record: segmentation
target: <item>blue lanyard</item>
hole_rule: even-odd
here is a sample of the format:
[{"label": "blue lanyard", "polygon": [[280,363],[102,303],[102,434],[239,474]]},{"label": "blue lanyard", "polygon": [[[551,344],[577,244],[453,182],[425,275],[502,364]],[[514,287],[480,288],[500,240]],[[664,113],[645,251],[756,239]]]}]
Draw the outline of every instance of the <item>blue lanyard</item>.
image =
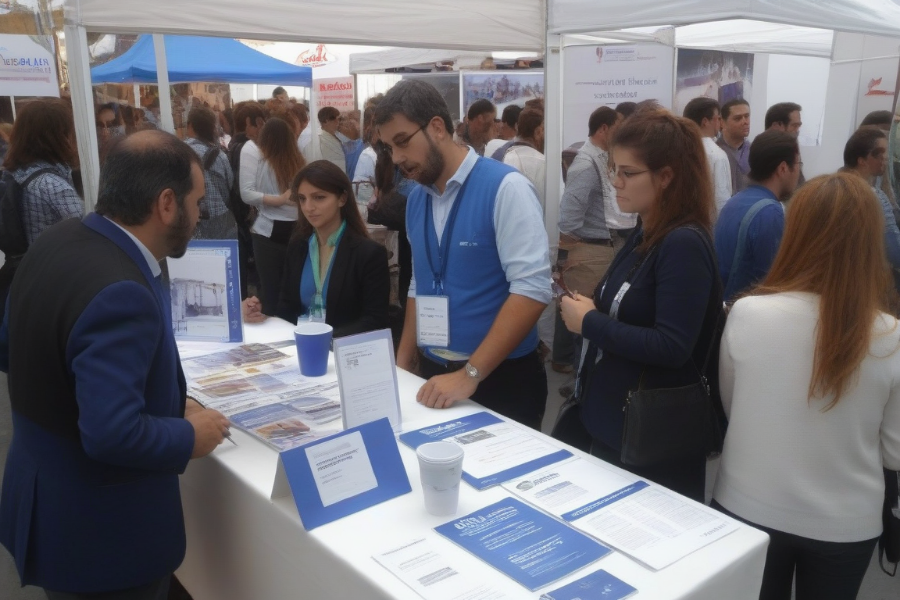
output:
[{"label": "blue lanyard", "polygon": [[432,203],[433,199],[429,193],[426,203],[425,220],[425,240],[426,250],[429,266],[433,274],[433,289],[437,295],[443,295],[443,283],[446,272],[449,256],[449,251],[456,219],[468,183],[471,178],[472,173],[470,172],[457,194],[444,228],[443,243],[438,242],[439,260],[440,270],[436,269],[433,262],[433,250],[431,244],[431,238],[427,233],[429,226],[435,233],[435,240],[437,240],[437,233],[434,226]]}]

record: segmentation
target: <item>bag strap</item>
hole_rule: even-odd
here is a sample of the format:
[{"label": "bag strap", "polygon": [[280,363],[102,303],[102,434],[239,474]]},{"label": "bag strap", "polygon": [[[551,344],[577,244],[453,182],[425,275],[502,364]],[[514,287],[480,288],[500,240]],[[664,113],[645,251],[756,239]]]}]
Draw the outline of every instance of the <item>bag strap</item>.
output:
[{"label": "bag strap", "polygon": [[215,145],[209,145],[207,150],[202,159],[202,164],[204,171],[209,171],[214,164],[221,150],[219,146]]},{"label": "bag strap", "polygon": [[29,186],[31,182],[39,176],[48,173],[53,174],[55,173],[55,169],[47,167],[44,167],[37,170],[32,173],[25,179],[21,185],[23,192]]},{"label": "bag strap", "polygon": [[[721,294],[722,290],[722,283],[718,275],[718,271],[716,257],[711,241],[704,231],[694,225],[689,224],[682,227],[694,231],[702,240],[713,261],[713,288],[711,293],[715,293],[717,289]],[[721,322],[723,311],[721,308],[717,313],[716,323],[713,328],[713,335],[710,340],[707,349],[702,370],[698,369],[692,355],[690,361],[700,377],[700,381],[706,390],[708,396],[710,393],[709,385],[705,374],[708,367],[715,341],[715,332],[718,328]],[[641,373],[638,385],[638,390],[643,389],[643,381],[646,367],[643,367]],[[653,246],[647,254],[647,255],[657,246]]]},{"label": "bag strap", "polygon": [[751,222],[762,209],[774,202],[777,204],[777,201],[770,198],[764,198],[754,203],[742,219],[740,225],[735,252],[729,274],[729,279],[736,273],[743,258],[746,240]]}]

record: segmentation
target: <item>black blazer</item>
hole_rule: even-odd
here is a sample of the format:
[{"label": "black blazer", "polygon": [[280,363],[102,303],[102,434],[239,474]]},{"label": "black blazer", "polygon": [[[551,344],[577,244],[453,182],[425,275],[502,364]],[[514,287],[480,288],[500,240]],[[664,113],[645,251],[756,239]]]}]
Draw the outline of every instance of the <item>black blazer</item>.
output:
[{"label": "black blazer", "polygon": [[[334,256],[326,299],[326,322],[334,328],[333,336],[338,337],[387,328],[390,291],[390,279],[387,253],[384,246],[367,238],[363,238],[348,229],[338,245]],[[281,290],[276,316],[292,323],[308,311],[300,299],[300,282],[307,258],[309,238],[294,237],[287,247]]]}]

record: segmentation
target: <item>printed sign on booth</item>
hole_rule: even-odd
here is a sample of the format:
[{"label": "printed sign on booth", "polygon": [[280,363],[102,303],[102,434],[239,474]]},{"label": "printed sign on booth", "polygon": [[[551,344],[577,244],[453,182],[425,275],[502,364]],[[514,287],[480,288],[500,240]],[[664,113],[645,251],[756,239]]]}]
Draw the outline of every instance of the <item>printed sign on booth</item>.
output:
[{"label": "printed sign on booth", "polygon": [[59,87],[56,70],[53,38],[48,36],[10,35],[2,34],[0,38],[0,87],[3,91],[3,95],[16,96],[45,96],[59,97]]},{"label": "printed sign on booth", "polygon": [[564,70],[564,147],[586,139],[588,132],[588,120],[591,113],[601,106],[615,107],[619,103],[628,101],[635,102],[652,99],[668,109],[672,104],[674,48],[659,44],[642,44],[618,46],[582,46],[567,48]]},{"label": "printed sign on booth", "polygon": [[342,112],[355,109],[354,77],[325,78],[314,80],[314,84],[317,98],[317,102],[320,107],[329,106],[336,108]]}]

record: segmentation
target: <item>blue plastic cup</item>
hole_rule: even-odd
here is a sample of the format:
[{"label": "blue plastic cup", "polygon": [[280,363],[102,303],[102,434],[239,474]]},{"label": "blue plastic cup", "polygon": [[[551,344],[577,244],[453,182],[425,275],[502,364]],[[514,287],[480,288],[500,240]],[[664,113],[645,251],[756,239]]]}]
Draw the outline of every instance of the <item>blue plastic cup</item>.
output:
[{"label": "blue plastic cup", "polygon": [[325,375],[327,371],[329,354],[332,338],[333,327],[325,323],[317,322],[302,322],[297,324],[294,332],[300,370],[302,375],[310,377],[316,377]]}]

